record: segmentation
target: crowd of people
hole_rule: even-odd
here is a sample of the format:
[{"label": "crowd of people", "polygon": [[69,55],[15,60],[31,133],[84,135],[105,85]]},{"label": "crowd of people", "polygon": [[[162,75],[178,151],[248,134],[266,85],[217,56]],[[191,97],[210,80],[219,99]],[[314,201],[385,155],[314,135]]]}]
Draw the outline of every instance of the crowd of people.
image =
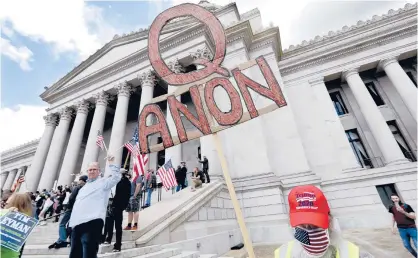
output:
[{"label": "crowd of people", "polygon": [[[54,243],[50,245],[48,249],[56,249],[71,246],[70,257],[96,257],[99,244],[112,244],[114,228],[116,232],[116,237],[112,252],[120,252],[122,243],[122,230],[138,230],[139,218],[139,211],[151,206],[152,195],[158,188],[158,200],[161,200],[161,194],[162,182],[160,176],[152,169],[148,169],[144,175],[135,176],[113,164],[113,156],[109,155],[106,160],[111,171],[109,177],[104,178],[96,161],[88,165],[87,175],[82,175],[70,186],[59,186],[54,190],[46,190],[24,193],[30,200],[30,209],[25,208],[24,212],[39,220],[41,225],[45,225],[47,220],[55,223],[59,221],[58,238]],[[205,156],[201,162],[205,173],[195,168],[191,178],[192,184],[191,190],[198,188],[205,182],[210,183],[208,171],[208,161]],[[181,162],[175,173],[178,185],[172,190],[178,192],[188,187],[186,162]],[[2,192],[1,206],[4,212],[16,206],[9,201],[22,194],[9,191]],[[127,225],[122,229],[123,219],[123,210],[128,213]]]},{"label": "crowd of people", "polygon": [[[113,229],[116,228],[116,237],[112,252],[121,252],[122,238],[123,211],[128,211],[128,221],[125,230],[137,230],[139,226],[139,209],[151,206],[151,194],[161,183],[153,169],[148,169],[146,174],[135,178],[128,172],[113,163],[114,157],[108,154],[107,163],[111,171],[109,177],[104,177],[100,172],[99,164],[95,161],[88,166],[87,175],[80,176],[73,187],[58,187],[56,191],[29,193],[20,193],[2,192],[2,199],[0,217],[10,211],[17,211],[42,220],[52,215],[54,223],[57,217],[61,217],[59,228],[59,239],[48,248],[58,248],[71,246],[69,258],[89,257],[93,258],[97,256],[99,245],[103,243],[111,244],[113,237]],[[327,199],[320,189],[311,185],[294,187],[288,196],[290,223],[292,227],[294,239],[278,248],[274,254],[275,258],[303,257],[338,258],[344,257],[353,258],[374,258],[371,254],[354,244],[342,238],[331,214]],[[397,195],[393,194],[391,198],[393,203],[388,208],[393,217],[393,233],[396,226],[405,247],[413,256],[417,257],[416,249],[417,245],[417,231],[415,223],[416,216],[412,208],[408,204],[402,203]],[[202,161],[203,171],[195,167],[191,178],[192,191],[210,182],[208,161],[205,156]],[[185,161],[180,163],[175,172],[178,185],[174,191],[180,191],[187,188],[187,169]],[[22,256],[24,245],[18,253],[6,248],[1,248],[1,257],[10,258],[16,258]],[[141,195],[147,195],[144,205],[140,207]]]}]

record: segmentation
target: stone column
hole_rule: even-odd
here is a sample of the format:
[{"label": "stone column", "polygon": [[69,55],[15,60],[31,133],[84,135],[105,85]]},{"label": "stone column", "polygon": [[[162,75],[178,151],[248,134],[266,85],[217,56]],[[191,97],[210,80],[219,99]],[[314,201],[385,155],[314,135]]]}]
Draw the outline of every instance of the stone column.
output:
[{"label": "stone column", "polygon": [[358,73],[358,69],[352,69],[347,71],[343,72],[343,76],[347,82],[358,104],[379,147],[382,153],[387,165],[409,162],[405,158],[386,122],[383,116],[373,100],[361,78]]},{"label": "stone column", "polygon": [[96,144],[97,137],[99,130],[102,134],[106,115],[107,104],[110,99],[110,97],[106,92],[102,91],[94,95],[95,103],[95,109],[86,146],[82,164],[81,169],[81,173],[86,174],[86,170],[89,163],[97,161],[98,159],[100,148]]},{"label": "stone column", "polygon": [[[138,78],[141,82],[141,89],[142,87],[141,95],[139,112],[138,117],[146,104],[150,103],[153,97],[154,88],[156,81],[155,75],[154,75],[153,71],[150,70],[142,74],[138,75]],[[153,155],[157,155],[157,153],[152,153],[150,154],[149,155],[149,160],[145,167],[147,169],[149,168],[150,160],[150,156]],[[150,115],[147,119],[147,124],[151,124],[152,118]],[[131,158],[131,163],[133,162]]]},{"label": "stone column", "polygon": [[[209,175],[223,175],[221,165],[219,159],[218,154],[215,147],[213,137],[212,135],[208,135],[200,138],[201,153],[201,157],[206,156],[209,162]],[[190,54],[194,60],[201,58],[211,60],[212,56],[210,50],[205,47],[202,49],[200,49],[193,53]],[[205,68],[201,65],[196,65],[198,70]],[[211,121],[214,121],[213,117]],[[197,152],[196,155],[197,157]]]},{"label": "stone column", "polygon": [[318,101],[319,108],[325,121],[326,126],[329,130],[341,161],[343,171],[355,170],[361,168],[356,158],[348,140],[343,126],[337,113],[336,112],[328,91],[324,82],[323,77],[309,81],[315,96]]},{"label": "stone column", "polygon": [[14,169],[9,172],[3,188],[6,190],[10,190],[14,182],[14,180],[16,176],[18,169]]},{"label": "stone column", "polygon": [[56,115],[52,114],[48,114],[48,115],[44,117],[45,123],[45,129],[43,134],[40,140],[34,157],[33,158],[31,165],[28,170],[26,174],[27,190],[33,192],[39,190],[43,190],[38,188],[38,186],[48,153],[54,133],[56,127],[57,119]]},{"label": "stone column", "polygon": [[[179,165],[182,160],[182,144],[180,144],[169,148],[165,150],[165,162],[166,162],[171,159],[172,163],[175,168]],[[166,116],[166,120],[171,134],[173,138],[178,137],[177,130],[168,105],[167,104]],[[182,66],[179,64],[178,60],[175,60],[169,63],[168,64],[169,68],[176,74],[180,73],[184,70]],[[168,94],[171,94],[175,92],[178,87],[168,85]],[[180,101],[181,100],[181,96],[176,97],[176,99]],[[186,130],[187,132],[187,127]]]},{"label": "stone column", "polygon": [[397,90],[408,109],[415,120],[417,119],[417,89],[414,84],[411,80],[407,75],[395,57],[380,61],[380,66],[382,67],[392,83]]},{"label": "stone column", "polygon": [[53,186],[56,179],[64,148],[70,124],[72,118],[73,110],[67,107],[60,111],[60,120],[56,130],[55,131],[48,154],[43,171],[40,182],[38,187],[42,190],[43,189],[51,190]]},{"label": "stone column", "polygon": [[83,100],[76,104],[76,112],[77,112],[75,120],[70,137],[69,142],[67,147],[58,180],[58,185],[69,185],[71,184],[75,168],[77,163],[77,159],[79,155],[81,145],[84,131],[87,117],[88,113],[89,103]]},{"label": "stone column", "polygon": [[3,189],[3,188],[5,185],[9,172],[7,171],[8,172],[4,172],[1,174],[0,181],[0,189],[4,190]]},{"label": "stone column", "polygon": [[[124,143],[126,127],[128,110],[129,104],[129,99],[132,92],[132,86],[126,82],[124,82],[115,86],[118,93],[117,97],[118,97],[117,103],[111,134],[108,150],[115,158],[114,163],[116,164],[122,165],[122,158],[123,148],[120,148]],[[105,177],[110,172],[107,166]]]}]

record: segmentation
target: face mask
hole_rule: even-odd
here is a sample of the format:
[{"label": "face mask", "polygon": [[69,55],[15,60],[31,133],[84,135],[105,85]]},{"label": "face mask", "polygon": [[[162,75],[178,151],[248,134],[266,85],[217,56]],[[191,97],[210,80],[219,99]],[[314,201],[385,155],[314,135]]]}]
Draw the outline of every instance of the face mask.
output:
[{"label": "face mask", "polygon": [[296,240],[300,242],[302,246],[308,255],[312,257],[319,257],[323,255],[327,250],[329,246],[330,242],[328,231],[328,229],[320,229],[322,228],[314,229],[307,229],[299,227],[295,227],[294,236]]}]

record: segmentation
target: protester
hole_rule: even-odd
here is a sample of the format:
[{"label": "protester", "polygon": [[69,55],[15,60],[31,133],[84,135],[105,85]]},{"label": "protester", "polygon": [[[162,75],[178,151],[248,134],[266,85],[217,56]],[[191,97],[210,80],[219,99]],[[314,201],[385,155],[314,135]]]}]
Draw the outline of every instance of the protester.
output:
[{"label": "protester", "polygon": [[194,190],[201,187],[204,180],[204,176],[202,172],[202,171],[199,170],[198,167],[195,167],[193,173],[192,179],[193,185],[191,191],[196,191]]},{"label": "protester", "polygon": [[178,192],[183,189],[186,188],[185,182],[186,182],[187,173],[187,169],[185,166],[185,162],[184,164],[183,162],[184,166],[183,167],[179,166],[177,168],[175,172],[175,175],[177,183],[176,192]]},{"label": "protester", "polygon": [[[206,178],[206,183],[210,183],[210,179],[208,171],[209,169],[209,163],[207,158],[205,157],[207,156],[203,156],[203,161],[201,161],[198,157],[198,162],[202,164],[203,173]],[[204,180],[203,182],[205,182]]]},{"label": "protester", "polygon": [[106,219],[105,227],[105,231],[103,237],[105,243],[110,245],[113,235],[113,231],[114,225],[116,230],[116,241],[114,245],[113,252],[120,252],[122,243],[122,234],[123,212],[127,207],[131,194],[131,183],[127,177],[126,178],[127,173],[125,170],[122,174],[122,178],[116,186],[115,196],[112,200],[110,205],[108,205],[108,213]]},{"label": "protester", "polygon": [[130,198],[128,204],[126,208],[126,212],[128,212],[128,223],[124,230],[137,230],[138,228],[139,211],[140,207],[140,203],[142,196],[143,181],[143,177],[142,175],[138,175],[131,183],[131,188],[130,186],[131,193]]},{"label": "protester", "polygon": [[[392,221],[393,219],[392,226],[392,233],[395,234],[395,224],[396,224],[401,238],[404,246],[414,257],[417,257],[417,251],[416,253],[417,245],[417,230],[415,221],[416,217],[414,211],[410,205],[401,202],[399,196],[396,194],[392,194],[391,199],[393,203],[389,207],[389,212],[393,214]],[[415,250],[411,245],[411,238],[414,244]]]},{"label": "protester", "polygon": [[67,210],[67,205],[68,207],[69,199],[71,194],[71,190],[67,185],[65,188],[65,197],[62,204],[63,204],[63,210]]},{"label": "protester", "polygon": [[275,251],[275,258],[301,258],[305,257],[330,258],[373,258],[371,254],[359,250],[359,247],[349,241],[343,240],[336,227],[332,222],[332,218],[330,214],[330,209],[326,198],[320,189],[312,185],[294,187],[290,192],[288,198],[290,223],[292,227],[292,232],[295,239],[283,245]]},{"label": "protester", "polygon": [[120,167],[114,165],[114,158],[111,154],[106,157],[111,173],[111,177],[99,177],[100,171],[98,162],[93,162],[88,165],[88,178],[87,182],[79,191],[74,205],[69,223],[69,225],[72,229],[70,258],[79,258],[83,257],[87,258],[96,258],[102,235],[102,231],[106,214],[107,205],[111,190],[121,179]]},{"label": "protester", "polygon": [[157,192],[157,200],[158,202],[161,201],[162,193],[162,188],[163,184],[161,179],[161,175],[160,177],[158,170],[156,173]]},{"label": "protester", "polygon": [[[28,216],[32,216],[32,204],[30,196],[26,193],[15,193],[12,195],[7,199],[5,209],[0,210],[0,217],[4,216],[9,211],[22,213]],[[20,258],[23,251],[24,246],[23,245],[20,251],[21,252],[16,252],[10,249],[4,247],[0,248],[1,249],[1,253],[0,257],[5,258]]]},{"label": "protester", "polygon": [[57,241],[48,247],[49,249],[53,248],[58,249],[63,247],[67,247],[69,244],[67,241],[68,236],[67,227],[67,223],[69,222],[71,215],[73,206],[75,202],[80,189],[84,186],[88,178],[86,175],[84,175],[79,177],[78,185],[74,188],[71,194],[71,196],[67,191],[68,197],[68,202],[65,206],[64,213],[61,219],[59,226],[59,237]]},{"label": "protester", "polygon": [[149,169],[147,174],[145,178],[144,187],[144,188],[147,193],[147,197],[146,202],[144,208],[147,207],[151,206],[151,199],[153,191],[156,187],[156,177],[153,169]]},{"label": "protester", "polygon": [[[51,215],[52,215],[53,211],[53,207],[54,201],[51,195],[48,192],[45,197],[46,199],[44,203],[43,202],[43,206],[39,215],[39,218],[45,220],[48,214]],[[44,225],[46,224],[41,224]]]}]

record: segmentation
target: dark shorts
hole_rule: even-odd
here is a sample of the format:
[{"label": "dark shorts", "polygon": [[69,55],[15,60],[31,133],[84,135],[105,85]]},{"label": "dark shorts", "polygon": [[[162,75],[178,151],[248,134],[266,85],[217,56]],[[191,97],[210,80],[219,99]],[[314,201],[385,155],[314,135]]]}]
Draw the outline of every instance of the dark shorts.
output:
[{"label": "dark shorts", "polygon": [[135,198],[130,199],[129,203],[126,209],[126,212],[138,212],[140,207],[139,206],[141,205],[139,205],[141,197],[140,195],[136,195],[138,196]]}]

